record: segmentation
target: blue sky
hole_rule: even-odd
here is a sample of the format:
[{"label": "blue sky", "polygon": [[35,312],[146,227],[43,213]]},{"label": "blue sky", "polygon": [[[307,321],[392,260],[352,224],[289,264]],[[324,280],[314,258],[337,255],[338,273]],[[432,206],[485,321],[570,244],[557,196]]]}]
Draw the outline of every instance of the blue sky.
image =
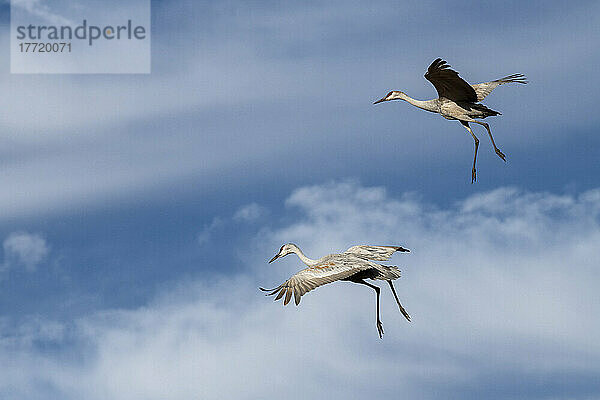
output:
[{"label": "blue sky", "polygon": [[[402,395],[413,398],[584,399],[600,398],[600,348],[594,339],[600,334],[597,268],[600,247],[600,176],[597,95],[598,2],[579,2],[566,8],[559,2],[422,2],[406,5],[395,2],[330,2],[326,3],[152,1],[152,73],[148,75],[10,75],[10,59],[0,59],[0,154],[2,161],[0,200],[0,331],[0,397],[12,399],[95,398],[129,399],[260,398],[266,393],[288,393],[286,397],[379,398]],[[294,258],[266,265],[281,244],[292,240],[313,258],[360,243],[404,245],[413,251],[391,258],[404,272],[396,287],[414,322],[402,321],[388,292],[383,294],[384,339],[379,341],[373,321],[373,293],[340,282],[309,293],[298,308],[283,308],[260,295],[256,286],[275,286],[302,267]],[[371,104],[394,88],[421,100],[437,94],[422,74],[436,57],[443,57],[469,81],[476,83],[519,72],[530,78],[528,86],[506,85],[495,90],[484,103],[504,115],[486,120],[508,161],[505,165],[493,152],[484,129],[473,128],[480,138],[477,184],[469,183],[473,141],[459,124],[401,103]],[[1,3],[0,46],[9,47],[9,6]]]}]

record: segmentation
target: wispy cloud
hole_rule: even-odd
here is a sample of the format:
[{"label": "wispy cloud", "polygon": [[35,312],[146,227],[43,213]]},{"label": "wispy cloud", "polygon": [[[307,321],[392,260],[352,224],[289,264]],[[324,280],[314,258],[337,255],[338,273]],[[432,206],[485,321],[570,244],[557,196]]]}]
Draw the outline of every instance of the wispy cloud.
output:
[{"label": "wispy cloud", "polygon": [[49,247],[43,237],[38,234],[32,234],[25,232],[13,232],[3,241],[4,261],[0,270],[8,270],[12,268],[22,268],[29,272],[33,272],[39,264],[45,260],[49,252]]},{"label": "wispy cloud", "polygon": [[251,203],[238,209],[233,217],[233,221],[253,222],[259,219],[269,212],[266,208],[256,203]]},{"label": "wispy cloud", "polygon": [[[473,13],[472,6],[426,2],[410,5],[384,1],[375,3],[366,10],[360,1],[273,7],[234,1],[211,6],[189,2],[154,2],[153,72],[151,76],[23,76],[2,74],[0,84],[10,96],[1,97],[3,139],[10,150],[4,169],[5,185],[19,190],[0,193],[0,207],[14,213],[37,212],[156,187],[193,175],[201,180],[222,180],[223,174],[236,169],[226,180],[251,174],[238,172],[240,164],[262,176],[285,170],[288,161],[302,153],[302,172],[314,174],[328,168],[322,157],[338,154],[355,163],[365,152],[365,147],[390,169],[407,169],[427,154],[432,164],[468,154],[472,146],[461,127],[394,103],[372,108],[371,101],[392,89],[402,89],[419,98],[436,96],[433,87],[421,77],[429,61],[442,55],[467,78],[474,81],[493,79],[512,72],[526,72],[532,83],[525,87],[504,87],[494,92],[488,103],[506,114],[492,123],[499,146],[511,157],[509,149],[531,145],[543,152],[543,147],[570,140],[595,126],[594,115],[583,118],[567,118],[594,101],[597,82],[582,77],[593,75],[598,56],[594,46],[598,31],[593,17],[599,13],[596,2],[583,3],[562,13],[514,3],[497,8],[485,18],[463,20]],[[0,37],[0,45],[9,47],[7,30]],[[197,38],[192,52],[188,49],[189,37]],[[447,40],[438,41],[441,28]],[[271,162],[266,169],[262,160],[267,157]]]},{"label": "wispy cloud", "polygon": [[239,226],[240,223],[244,223],[248,224],[253,223],[257,223],[264,215],[268,214],[268,209],[256,203],[250,203],[237,209],[233,215],[225,217],[217,216],[212,218],[211,222],[204,225],[197,237],[197,241],[200,246],[204,245],[213,239],[213,237],[217,232],[222,233],[227,227],[231,227],[235,225]]},{"label": "wispy cloud", "polygon": [[224,225],[224,221],[218,217],[214,217],[210,223],[205,225],[200,232],[197,237],[197,241],[199,245],[203,245],[209,242],[213,233]]},{"label": "wispy cloud", "polygon": [[48,2],[44,2],[40,0],[10,0],[11,7],[16,7],[42,19],[46,23],[57,25],[72,25],[73,21],[56,11],[51,9],[48,5]]},{"label": "wispy cloud", "polygon": [[[600,347],[595,339],[600,333],[600,299],[597,288],[597,255],[600,251],[600,189],[569,196],[528,192],[509,187],[471,196],[444,209],[413,194],[392,198],[382,189],[349,181],[299,188],[287,199],[286,205],[300,211],[300,217],[277,229],[262,228],[246,250],[248,269],[241,274],[209,282],[188,282],[172,287],[146,306],[130,310],[107,310],[82,319],[62,329],[55,326],[41,332],[55,332],[47,341],[64,350],[48,354],[33,341],[0,344],[0,360],[8,371],[0,377],[0,394],[16,397],[111,399],[263,398],[265,393],[285,393],[288,399],[326,396],[333,399],[403,396],[430,399],[502,399],[520,392],[537,399],[567,398],[582,399],[599,397]],[[397,255],[389,262],[400,266],[404,275],[396,284],[401,299],[413,318],[412,324],[402,320],[390,293],[382,292],[382,318],[386,332],[383,341],[378,339],[374,321],[374,297],[371,291],[346,283],[335,283],[309,293],[298,308],[273,303],[258,292],[256,286],[278,284],[300,268],[299,260],[289,257],[268,266],[264,261],[282,242],[295,241],[314,258],[358,243],[401,244],[411,248],[412,253]],[[305,382],[328,382],[310,386]]]}]

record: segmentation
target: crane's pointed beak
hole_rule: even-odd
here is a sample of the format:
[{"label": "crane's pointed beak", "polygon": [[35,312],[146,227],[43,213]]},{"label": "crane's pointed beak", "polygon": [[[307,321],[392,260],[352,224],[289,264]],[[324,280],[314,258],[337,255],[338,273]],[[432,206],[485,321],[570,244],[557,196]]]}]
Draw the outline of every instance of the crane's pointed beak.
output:
[{"label": "crane's pointed beak", "polygon": [[280,256],[281,255],[277,254],[267,263],[271,263],[280,257]]},{"label": "crane's pointed beak", "polygon": [[386,98],[385,97],[381,99],[374,102],[373,104],[376,104],[386,101]]}]

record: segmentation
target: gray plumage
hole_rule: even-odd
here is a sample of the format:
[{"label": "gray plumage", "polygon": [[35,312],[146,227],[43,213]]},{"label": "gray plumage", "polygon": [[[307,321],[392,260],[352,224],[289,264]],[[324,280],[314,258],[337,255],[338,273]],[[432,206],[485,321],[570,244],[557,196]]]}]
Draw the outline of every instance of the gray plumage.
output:
[{"label": "gray plumage", "polygon": [[425,78],[431,82],[438,92],[438,99],[423,101],[413,99],[401,91],[391,91],[383,98],[375,102],[375,104],[385,101],[396,100],[404,100],[417,107],[428,111],[437,113],[449,120],[458,120],[473,137],[475,144],[475,149],[472,173],[472,183],[476,181],[476,160],[479,141],[469,125],[470,122],[479,124],[485,127],[490,138],[496,154],[505,162],[507,157],[498,149],[495,143],[488,124],[475,120],[502,114],[497,111],[493,110],[479,103],[497,87],[506,83],[515,83],[526,84],[527,80],[523,74],[513,74],[497,80],[471,85],[459,77],[458,73],[450,68],[446,62],[439,58],[432,62],[425,74]]},{"label": "gray plumage", "polygon": [[317,287],[339,280],[363,284],[372,288],[376,291],[377,299],[377,327],[380,338],[383,334],[383,330],[379,315],[379,298],[380,288],[367,282],[364,279],[381,280],[387,281],[390,287],[402,314],[409,322],[411,318],[401,304],[399,300],[392,282],[401,276],[400,271],[397,267],[380,265],[372,261],[387,261],[396,251],[403,252],[409,252],[409,250],[399,246],[376,246],[360,245],[351,247],[343,253],[328,255],[316,260],[306,257],[296,244],[290,243],[281,247],[279,251],[268,263],[294,252],[308,268],[298,272],[278,287],[271,289],[260,288],[260,290],[267,292],[267,296],[276,295],[275,301],[284,298],[283,302],[286,306],[294,295],[295,304],[298,305],[302,296]]}]

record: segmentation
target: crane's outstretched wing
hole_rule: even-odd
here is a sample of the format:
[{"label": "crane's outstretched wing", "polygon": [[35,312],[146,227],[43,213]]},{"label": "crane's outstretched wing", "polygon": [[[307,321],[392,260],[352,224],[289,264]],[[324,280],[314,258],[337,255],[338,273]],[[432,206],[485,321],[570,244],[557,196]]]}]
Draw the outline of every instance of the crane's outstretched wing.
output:
[{"label": "crane's outstretched wing", "polygon": [[392,256],[394,252],[398,251],[403,252],[409,252],[410,250],[404,248],[399,246],[380,246],[362,245],[358,245],[350,248],[343,253],[355,255],[355,256],[369,260],[384,261],[388,260]]},{"label": "crane's outstretched wing", "polygon": [[432,62],[424,76],[428,80],[433,84],[437,91],[440,98],[443,97],[456,102],[477,102],[477,95],[473,87],[461,78],[459,76],[457,72],[448,68],[450,67],[445,61],[439,58]]},{"label": "crane's outstretched wing", "polygon": [[318,287],[335,281],[347,278],[363,270],[371,268],[369,265],[362,266],[358,265],[340,265],[327,262],[321,265],[315,265],[300,271],[279,286],[273,289],[258,288],[261,290],[267,292],[267,296],[277,294],[275,301],[279,300],[285,293],[284,305],[288,304],[293,293],[295,300],[295,305],[299,304],[301,296]]},{"label": "crane's outstretched wing", "polygon": [[477,95],[477,101],[480,102],[494,90],[497,86],[507,83],[515,83],[526,84],[528,83],[525,76],[522,74],[514,74],[503,78],[489,82],[486,82],[472,85],[472,87],[475,91]]}]

